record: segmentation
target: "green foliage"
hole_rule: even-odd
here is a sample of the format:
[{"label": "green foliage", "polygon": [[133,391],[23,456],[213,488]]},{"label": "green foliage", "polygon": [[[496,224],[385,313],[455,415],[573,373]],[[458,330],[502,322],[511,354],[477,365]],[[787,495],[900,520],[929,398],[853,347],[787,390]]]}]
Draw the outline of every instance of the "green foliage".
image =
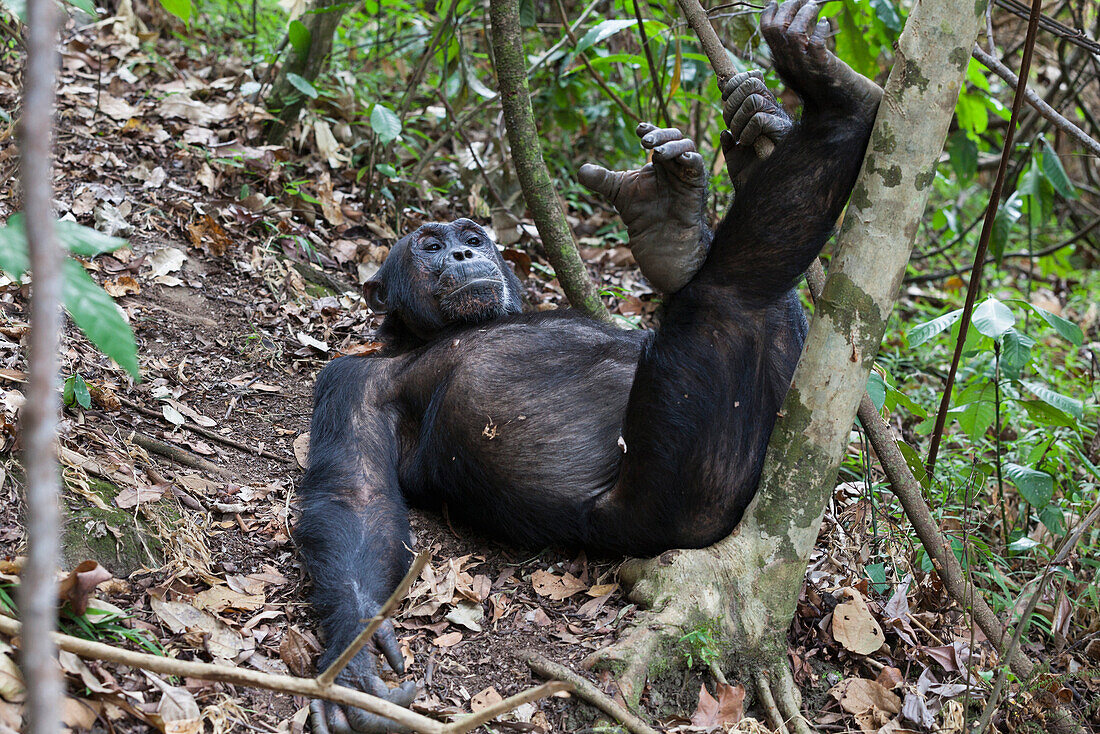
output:
[{"label": "green foliage", "polygon": [[[68,258],[63,264],[62,277],[62,302],[73,320],[98,349],[114,360],[134,378],[140,380],[135,339],[131,327],[121,314],[111,297],[89,276],[79,262]],[[113,251],[126,244],[124,240],[104,235],[95,230],[66,221],[58,221],[55,226],[58,241],[72,254],[87,257]],[[10,216],[6,225],[0,228],[0,269],[14,279],[21,278],[30,266],[22,214]]]},{"label": "green foliage", "polygon": [[78,374],[74,374],[65,379],[63,386],[63,404],[69,407],[74,407],[78,405],[86,409],[91,407],[91,397],[86,383],[82,376]]},{"label": "green foliage", "polygon": [[189,24],[192,13],[192,5],[191,0],[160,0],[160,4],[166,11],[180,20],[185,24]]},{"label": "green foliage", "polygon": [[705,667],[720,662],[721,655],[715,637],[713,626],[708,624],[699,626],[683,635],[678,641],[686,647],[684,652],[688,669],[692,668],[697,658]]}]

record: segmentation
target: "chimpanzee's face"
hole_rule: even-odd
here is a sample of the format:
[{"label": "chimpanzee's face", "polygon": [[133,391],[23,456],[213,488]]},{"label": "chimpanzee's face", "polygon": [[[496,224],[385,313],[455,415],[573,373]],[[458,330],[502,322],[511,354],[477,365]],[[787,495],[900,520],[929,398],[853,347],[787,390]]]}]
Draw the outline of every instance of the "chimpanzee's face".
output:
[{"label": "chimpanzee's face", "polygon": [[373,307],[398,316],[414,331],[426,336],[450,324],[479,322],[521,311],[518,280],[503,261],[494,244],[479,225],[469,219],[459,219],[449,223],[427,223],[395,244],[382,267],[365,289]]}]

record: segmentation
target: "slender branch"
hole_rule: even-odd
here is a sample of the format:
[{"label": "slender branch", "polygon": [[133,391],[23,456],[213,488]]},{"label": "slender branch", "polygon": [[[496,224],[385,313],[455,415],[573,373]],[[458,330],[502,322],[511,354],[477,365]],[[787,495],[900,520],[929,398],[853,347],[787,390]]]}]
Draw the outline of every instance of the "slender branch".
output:
[{"label": "slender branch", "polygon": [[551,681],[540,686],[521,692],[468,716],[459,719],[448,727],[448,731],[459,732],[467,732],[489,721],[522,705],[554,694],[563,691],[570,691],[573,687],[570,683],[561,681]]},{"label": "slender branch", "polygon": [[373,635],[382,624],[396,609],[408,590],[430,558],[430,554],[423,550],[414,560],[408,571],[387,600],[370,620],[367,625],[328,668],[318,675],[316,681],[323,687],[331,686],[338,675],[370,640]]},{"label": "slender branch", "polygon": [[929,476],[933,475],[957,372],[979,288],[994,219],[999,207],[1009,161],[1012,156],[1014,138],[1031,64],[1042,0],[1033,0],[1031,17],[1028,24],[1020,73],[1013,100],[1010,118],[1006,132],[996,179],[991,193],[974,259],[974,263],[960,322],[960,329],[931,439],[931,444],[926,464]]},{"label": "slender branch", "polygon": [[53,230],[51,150],[53,129],[55,68],[57,64],[57,18],[54,0],[28,0],[27,47],[20,145],[25,228],[32,279],[27,400],[22,417],[23,465],[26,475],[26,528],[29,539],[27,559],[23,567],[19,595],[20,613],[26,624],[20,664],[28,692],[25,704],[29,734],[52,734],[58,730],[61,695],[60,676],[54,659],[56,654],[50,635],[57,620],[58,498],[60,490],[56,440],[61,398],[56,389],[58,379],[62,251]]},{"label": "slender branch", "polygon": [[222,477],[232,479],[236,476],[230,471],[181,448],[153,438],[131,431],[129,437],[131,441],[145,449],[183,465],[190,467]]},{"label": "slender branch", "polygon": [[[1037,94],[1029,88],[1025,87],[1023,92],[1026,100],[1039,114],[1050,122],[1057,128],[1089,150],[1096,156],[1100,156],[1100,142],[1092,138],[1082,129],[1056,111]],[[971,55],[1009,84],[1015,87],[1019,85],[1019,78],[1006,66],[998,59],[984,51],[981,47],[976,45]]]},{"label": "slender branch", "polygon": [[644,28],[644,23],[639,0],[632,0],[641,45],[647,61],[647,65],[657,103],[666,127],[670,127],[671,123],[657,69],[647,35]]},{"label": "slender branch", "polygon": [[593,684],[565,666],[551,661],[534,651],[522,651],[517,657],[526,662],[532,671],[546,678],[564,681],[572,686],[576,695],[621,723],[634,734],[657,734],[656,730],[651,727],[643,720],[619,704],[602,692]]}]

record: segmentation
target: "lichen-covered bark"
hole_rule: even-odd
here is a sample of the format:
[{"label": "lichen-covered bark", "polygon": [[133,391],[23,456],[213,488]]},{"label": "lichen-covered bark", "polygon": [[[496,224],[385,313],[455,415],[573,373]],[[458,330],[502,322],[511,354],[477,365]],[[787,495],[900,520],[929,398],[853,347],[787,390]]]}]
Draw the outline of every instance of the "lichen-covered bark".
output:
[{"label": "lichen-covered bark", "polygon": [[952,0],[923,0],[915,5],[900,39],[864,164],[847,212],[837,255],[816,308],[804,351],[769,445],[758,493],[735,532],[712,547],[641,562],[631,567],[624,580],[636,581],[634,598],[655,610],[641,616],[634,628],[602,657],[621,666],[620,686],[627,692],[640,693],[645,671],[635,660],[656,650],[662,637],[685,633],[679,628],[696,614],[721,615],[731,675],[753,688],[773,728],[810,731],[798,715],[799,705],[785,654],[785,632],[793,616],[808,559],[818,532],[822,510],[834,484],[859,401],[897,294],[964,75],[987,2],[959,3]]},{"label": "lichen-covered bark", "polygon": [[543,159],[529,93],[522,44],[518,0],[490,0],[490,12],[494,61],[506,130],[513,162],[527,203],[543,244],[543,248],[568,299],[573,307],[598,320],[610,321],[610,317],[586,271]]}]

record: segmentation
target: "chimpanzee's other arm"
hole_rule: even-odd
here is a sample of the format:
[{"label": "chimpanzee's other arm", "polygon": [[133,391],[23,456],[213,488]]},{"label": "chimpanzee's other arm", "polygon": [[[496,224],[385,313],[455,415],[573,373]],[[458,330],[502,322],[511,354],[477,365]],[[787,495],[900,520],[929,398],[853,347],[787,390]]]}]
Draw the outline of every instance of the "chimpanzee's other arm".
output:
[{"label": "chimpanzee's other arm", "polygon": [[[313,600],[325,634],[325,651],[318,663],[322,670],[340,654],[376,612],[410,565],[411,553],[406,545],[409,534],[406,505],[399,489],[396,472],[397,460],[396,415],[372,394],[386,389],[385,359],[346,357],[331,362],[317,378],[310,435],[309,465],[301,486],[302,517],[293,532],[313,581]],[[408,707],[415,696],[415,685],[412,681],[392,690],[377,675],[376,654],[380,650],[397,673],[404,673],[403,659],[389,621],[376,634],[373,644],[362,649],[336,681]],[[359,709],[344,709],[332,703],[313,701],[314,732],[382,732],[394,730],[387,720]]]}]

